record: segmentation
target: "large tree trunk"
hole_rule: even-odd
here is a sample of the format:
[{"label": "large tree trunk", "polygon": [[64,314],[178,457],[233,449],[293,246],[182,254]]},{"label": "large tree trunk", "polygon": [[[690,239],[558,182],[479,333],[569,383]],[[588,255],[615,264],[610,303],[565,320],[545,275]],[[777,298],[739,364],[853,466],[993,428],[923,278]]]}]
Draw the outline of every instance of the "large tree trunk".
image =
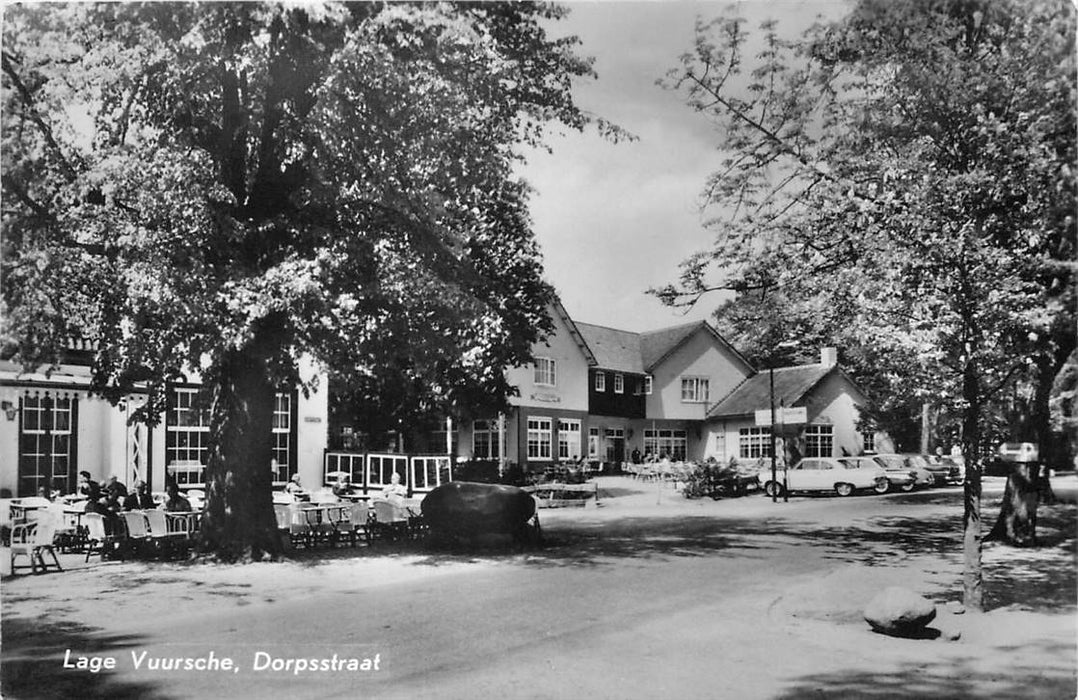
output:
[{"label": "large tree trunk", "polygon": [[1039,503],[1052,504],[1057,502],[1049,480],[1050,465],[1060,463],[1063,452],[1058,444],[1062,441],[1051,432],[1051,396],[1057,375],[1065,366],[1071,350],[1068,344],[1062,347],[1052,356],[1042,356],[1038,362],[1035,388],[1031,403],[1016,427],[1015,436],[1018,440],[1031,442],[1038,446],[1042,464],[1014,464],[1009,474],[1000,513],[985,541],[1002,541],[1018,547],[1035,546],[1037,510]]},{"label": "large tree trunk", "polygon": [[1041,481],[1039,465],[1015,464],[1008,477],[1000,514],[990,533],[986,536],[985,541],[1002,540],[1016,546],[1031,546],[1036,544],[1035,530],[1036,526],[1037,508],[1041,493],[1039,482]]},{"label": "large tree trunk", "polygon": [[270,465],[272,455],[271,426],[276,388],[269,381],[265,357],[255,349],[228,352],[210,379],[212,388],[208,465],[206,469],[207,506],[202,525],[200,550],[226,561],[261,559],[278,555],[282,550],[282,542],[277,530],[272,503]]}]

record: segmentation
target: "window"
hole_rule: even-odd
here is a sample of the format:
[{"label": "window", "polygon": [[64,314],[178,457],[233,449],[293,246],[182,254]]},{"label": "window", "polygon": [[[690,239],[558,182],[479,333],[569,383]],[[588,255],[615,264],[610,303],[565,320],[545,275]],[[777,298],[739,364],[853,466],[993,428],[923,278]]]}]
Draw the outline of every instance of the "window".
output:
[{"label": "window", "polygon": [[708,401],[709,393],[709,381],[707,378],[695,377],[682,378],[682,386],[681,390],[682,402],[689,403],[702,403]]},{"label": "window", "polygon": [[556,386],[556,363],[554,359],[541,357],[536,359],[535,364],[534,383],[537,385]]},{"label": "window", "polygon": [[645,395],[652,395],[652,387],[653,383],[651,375],[646,375],[643,379],[643,390]]},{"label": "window", "polygon": [[875,432],[865,432],[861,434],[863,442],[862,447],[863,452],[868,453],[876,452],[875,437]]},{"label": "window", "polygon": [[[429,455],[458,455],[459,435],[457,421],[447,421],[443,418],[438,424],[437,428],[431,431],[417,441],[417,448],[422,450]],[[494,424],[495,430],[497,425],[495,420]],[[447,427],[451,429],[447,433]]]},{"label": "window", "polygon": [[614,375],[614,392],[618,394],[624,393],[624,376],[619,373]]},{"label": "window", "polygon": [[296,472],[296,466],[293,462],[292,455],[292,411],[293,397],[286,393],[277,393],[275,397],[275,406],[272,418],[273,458],[276,462],[273,478],[275,482],[283,483],[288,482]]},{"label": "window", "polygon": [[75,441],[77,417],[77,399],[68,396],[40,395],[27,395],[21,399],[18,477],[17,492],[19,496],[36,496],[38,488],[56,489],[68,492],[74,488]]},{"label": "window", "polygon": [[500,434],[498,428],[498,422],[494,420],[478,420],[473,422],[473,458],[479,460],[493,460],[500,459]]},{"label": "window", "polygon": [[552,419],[544,417],[530,417],[527,421],[527,459],[548,460],[552,458]]},{"label": "window", "polygon": [[751,427],[739,429],[739,457],[749,459],[771,456],[771,432],[769,427]]},{"label": "window", "polygon": [[[205,482],[204,469],[208,459],[209,411],[198,405],[199,389],[194,387],[174,387],[169,397],[166,419],[166,441],[165,445],[166,467],[173,475],[179,486],[202,486]],[[277,392],[275,396],[274,410],[271,419],[271,458],[276,462],[272,478],[279,483],[287,482],[297,471],[296,459],[297,399],[295,392]]]},{"label": "window", "polygon": [[197,403],[198,389],[177,387],[171,392],[166,424],[166,466],[172,473],[178,485],[202,485],[204,481],[203,469],[207,461],[209,430],[209,412],[199,407]]},{"label": "window", "polygon": [[588,437],[588,457],[592,459],[599,459],[600,433],[599,428],[593,427],[589,428]]},{"label": "window", "polygon": [[595,377],[595,391],[600,392],[605,392],[605,380],[606,376],[604,372],[596,372]]},{"label": "window", "polygon": [[559,459],[578,459],[581,455],[581,421],[570,419],[559,419],[558,424],[558,455]]},{"label": "window", "polygon": [[806,457],[830,457],[833,453],[833,428],[829,425],[810,425],[805,428]]},{"label": "window", "polygon": [[660,457],[666,456],[675,461],[685,461],[687,452],[687,434],[686,430],[668,429],[661,429],[657,430],[648,429],[644,430],[644,453]]}]

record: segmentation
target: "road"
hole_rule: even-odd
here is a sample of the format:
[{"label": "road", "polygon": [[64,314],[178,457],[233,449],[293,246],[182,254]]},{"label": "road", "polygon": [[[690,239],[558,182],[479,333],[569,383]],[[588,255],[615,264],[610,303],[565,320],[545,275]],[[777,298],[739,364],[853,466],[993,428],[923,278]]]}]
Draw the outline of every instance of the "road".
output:
[{"label": "road", "polygon": [[[105,590],[121,613],[96,625],[68,608],[66,616],[89,627],[80,634],[56,637],[36,649],[50,660],[26,664],[39,687],[61,697],[77,687],[81,696],[160,698],[635,698],[798,697],[809,678],[820,695],[845,696],[864,670],[893,681],[888,696],[902,697],[911,673],[924,679],[925,642],[898,641],[867,633],[857,613],[881,585],[906,582],[914,571],[922,584],[953,592],[958,580],[958,534],[952,526],[960,495],[958,489],[915,496],[793,499],[776,505],[758,497],[720,502],[685,502],[662,492],[609,501],[600,510],[544,513],[548,548],[533,553],[432,554],[400,560],[395,576],[365,575],[374,559],[337,562],[356,571],[345,585],[320,585],[320,568],[312,567],[309,590],[281,586],[259,574],[232,595],[211,595],[174,580],[166,591],[148,586],[152,613],[124,615],[123,595],[138,595],[138,588]],[[935,642],[929,658],[949,653],[961,666],[943,666],[923,692],[977,698],[985,688],[1016,692],[983,669],[985,650]],[[134,667],[131,652],[151,658],[232,658],[239,671],[150,671]],[[331,659],[370,659],[371,670],[254,670],[255,660]],[[68,648],[73,655],[115,657],[117,669],[99,674],[61,667],[60,658]],[[1035,671],[1043,689],[1070,681],[1074,663],[1052,662],[1042,653]],[[950,675],[956,667],[983,681],[967,688]],[[887,531],[897,523],[906,531],[897,539]],[[835,661],[836,649],[848,650],[849,659]],[[820,679],[821,670],[844,674]]]}]

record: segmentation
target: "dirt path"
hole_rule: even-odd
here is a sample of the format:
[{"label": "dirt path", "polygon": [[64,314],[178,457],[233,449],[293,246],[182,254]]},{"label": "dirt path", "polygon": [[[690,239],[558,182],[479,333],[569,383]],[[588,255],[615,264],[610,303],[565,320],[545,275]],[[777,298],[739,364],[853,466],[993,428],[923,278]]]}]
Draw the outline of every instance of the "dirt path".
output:
[{"label": "dirt path", "polygon": [[[882,585],[907,585],[941,602],[957,599],[960,564],[956,518],[958,491],[846,499],[795,499],[779,505],[758,497],[719,502],[694,501],[625,479],[605,479],[600,507],[542,512],[548,548],[525,554],[488,552],[475,556],[372,548],[303,555],[293,562],[235,567],[109,562],[58,575],[5,579],[3,589],[3,650],[5,697],[221,697],[528,698],[1073,697],[1075,688],[1074,507],[1064,505],[1041,514],[1047,546],[1029,553],[989,548],[985,555],[989,591],[998,609],[984,616],[942,614],[938,625],[961,630],[959,642],[893,639],[869,633],[858,612]],[[257,651],[275,658],[377,658],[378,671],[254,672]],[[133,669],[131,651],[151,656],[234,656],[239,673]],[[97,673],[63,668],[63,651],[118,658],[116,671]]]}]

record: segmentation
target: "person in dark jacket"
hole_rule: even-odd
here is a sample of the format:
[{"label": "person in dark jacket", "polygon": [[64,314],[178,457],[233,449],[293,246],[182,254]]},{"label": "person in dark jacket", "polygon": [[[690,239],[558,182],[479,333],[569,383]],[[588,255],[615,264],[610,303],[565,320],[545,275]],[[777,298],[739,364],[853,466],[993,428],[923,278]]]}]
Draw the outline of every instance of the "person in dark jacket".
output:
[{"label": "person in dark jacket", "polygon": [[106,501],[106,506],[111,510],[115,512],[123,509],[123,503],[128,494],[128,490],[122,482],[119,482],[117,477],[114,475],[109,477],[103,490]]},{"label": "person in dark jacket", "polygon": [[79,474],[79,480],[75,491],[81,496],[86,498],[88,503],[96,504],[102,497],[102,491],[99,483],[95,481],[91,478],[90,472],[82,470]]},{"label": "person in dark jacket", "polygon": [[134,491],[128,494],[124,500],[123,505],[124,510],[139,510],[152,509],[156,508],[156,504],[151,494],[145,481],[141,480],[137,480],[134,485]]},{"label": "person in dark jacket", "polygon": [[167,487],[168,497],[164,504],[164,510],[171,512],[191,512],[192,508],[188,499],[181,494],[177,486],[171,485]]}]

